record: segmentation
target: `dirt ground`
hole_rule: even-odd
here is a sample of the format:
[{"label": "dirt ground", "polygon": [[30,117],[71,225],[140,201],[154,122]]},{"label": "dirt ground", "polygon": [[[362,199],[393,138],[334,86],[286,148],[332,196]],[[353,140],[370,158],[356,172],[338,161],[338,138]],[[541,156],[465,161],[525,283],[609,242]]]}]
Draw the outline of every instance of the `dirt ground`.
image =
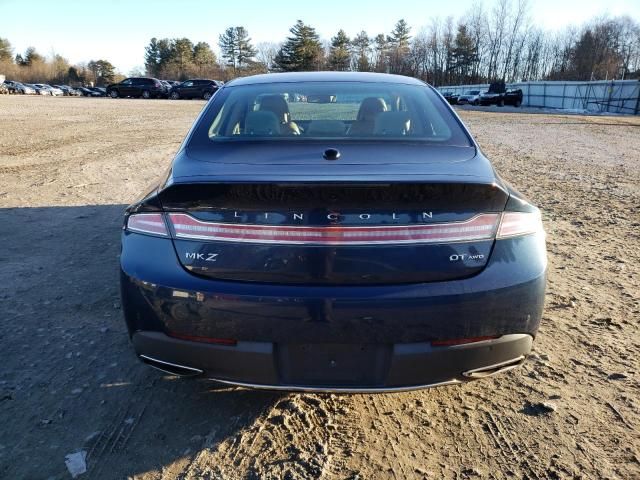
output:
[{"label": "dirt ground", "polygon": [[537,478],[624,479],[640,478],[640,170],[640,118],[539,115],[461,111],[462,117],[503,176],[543,209],[550,260],[547,305],[534,353],[522,368],[501,376],[471,384],[400,394],[368,395],[291,394],[216,388],[206,380],[178,380],[139,364],[129,344],[119,305],[118,286],[119,231],[123,207],[160,176],[204,102],[1,96],[0,105],[0,478],[10,479],[69,479],[64,456],[86,450],[88,471],[81,479],[218,479],[255,478],[274,479]]}]

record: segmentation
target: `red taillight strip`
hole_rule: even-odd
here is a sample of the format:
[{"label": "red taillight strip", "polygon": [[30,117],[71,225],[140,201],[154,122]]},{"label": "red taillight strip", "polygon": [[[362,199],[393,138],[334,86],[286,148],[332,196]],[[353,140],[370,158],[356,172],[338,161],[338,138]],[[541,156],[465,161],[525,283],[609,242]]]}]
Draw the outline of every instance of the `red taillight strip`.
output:
[{"label": "red taillight strip", "polygon": [[161,213],[147,213],[145,214],[133,214],[128,217],[126,229],[135,232],[167,236],[168,234],[165,222]]},{"label": "red taillight strip", "polygon": [[362,227],[344,226],[309,227],[305,226],[272,226],[218,223],[201,221],[187,214],[171,213],[169,217],[177,238],[238,242],[296,244],[347,245],[378,244],[400,244],[458,242],[489,239],[493,239],[501,214],[479,214],[468,220],[461,222],[403,226],[391,225]]},{"label": "red taillight strip", "polygon": [[498,239],[506,238],[530,234],[542,231],[541,217],[539,212],[504,212],[497,235]]},{"label": "red taillight strip", "polygon": [[237,340],[233,339],[226,338],[222,338],[206,337],[191,335],[175,333],[176,332],[168,332],[168,335],[174,338],[189,341],[222,345],[229,346],[237,346]]}]

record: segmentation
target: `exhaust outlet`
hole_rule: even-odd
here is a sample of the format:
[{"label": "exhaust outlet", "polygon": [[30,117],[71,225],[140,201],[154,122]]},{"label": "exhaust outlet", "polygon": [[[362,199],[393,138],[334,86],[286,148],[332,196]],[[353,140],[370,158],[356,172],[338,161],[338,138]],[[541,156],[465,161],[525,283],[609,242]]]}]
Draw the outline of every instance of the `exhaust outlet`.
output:
[{"label": "exhaust outlet", "polygon": [[474,369],[468,370],[462,373],[463,376],[472,379],[476,379],[485,378],[514,369],[524,363],[525,357],[526,356],[522,355],[519,357],[495,364],[490,365]]},{"label": "exhaust outlet", "polygon": [[144,355],[139,355],[139,358],[146,364],[154,368],[166,373],[182,377],[190,377],[199,375],[203,373],[203,370],[160,360]]}]

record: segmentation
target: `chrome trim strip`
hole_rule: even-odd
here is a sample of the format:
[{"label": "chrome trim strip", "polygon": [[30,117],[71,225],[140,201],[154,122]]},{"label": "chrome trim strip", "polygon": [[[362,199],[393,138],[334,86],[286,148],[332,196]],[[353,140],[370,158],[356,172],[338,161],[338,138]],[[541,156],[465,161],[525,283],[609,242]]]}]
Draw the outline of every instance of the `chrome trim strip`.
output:
[{"label": "chrome trim strip", "polygon": [[[203,370],[195,368],[177,364],[161,360],[141,354],[139,357],[146,360],[157,363],[187,370],[193,372],[192,376],[193,375],[198,375],[203,373]],[[146,364],[163,372],[175,375],[179,375],[178,373],[167,370],[163,370],[159,366],[147,363]]]},{"label": "chrome trim strip", "polygon": [[[514,369],[521,365],[524,361],[526,357],[521,355],[515,358],[494,364],[473,369],[463,372],[462,375],[468,378],[485,378]],[[485,373],[486,371],[490,372]]]},{"label": "chrome trim strip", "polygon": [[371,393],[384,393],[405,392],[443,386],[465,383],[459,380],[455,379],[442,382],[430,384],[400,387],[367,387],[363,388],[347,387],[319,387],[307,386],[285,385],[272,385],[256,384],[241,382],[218,379],[209,377],[209,380],[232,386],[255,389],[297,392],[334,393],[360,393],[364,394]]}]

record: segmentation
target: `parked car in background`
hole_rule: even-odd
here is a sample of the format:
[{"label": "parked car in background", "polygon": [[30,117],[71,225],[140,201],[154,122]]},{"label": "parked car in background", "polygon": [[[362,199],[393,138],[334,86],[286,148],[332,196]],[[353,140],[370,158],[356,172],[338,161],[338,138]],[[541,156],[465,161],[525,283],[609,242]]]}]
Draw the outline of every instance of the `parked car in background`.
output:
[{"label": "parked car in background", "polygon": [[458,96],[458,94],[452,91],[447,91],[442,93],[443,97],[447,100],[449,104],[453,105],[457,104]]},{"label": "parked car in background", "polygon": [[51,95],[51,93],[50,89],[46,87],[42,84],[25,84],[28,86],[33,89],[37,95],[41,95],[45,96],[47,95]]},{"label": "parked car in background", "polygon": [[170,98],[175,100],[183,98],[183,99],[200,98],[207,100],[219,89],[222,83],[215,80],[203,79],[191,79],[171,88],[169,96]]},{"label": "parked car in background", "polygon": [[99,96],[104,97],[102,96],[107,96],[106,89],[107,88],[99,87],[86,87],[90,90],[97,94],[93,96]]},{"label": "parked car in background", "polygon": [[77,87],[76,90],[78,90],[82,96],[89,97],[98,97],[103,96],[98,92],[94,91],[91,89],[87,87]]},{"label": "parked car in background", "polygon": [[23,94],[32,95],[36,93],[35,89],[34,89],[27,85],[20,82],[15,81],[11,81],[5,80],[4,84],[8,87],[9,93],[14,94]]},{"label": "parked car in background", "polygon": [[490,105],[494,104],[500,106],[504,106],[504,94],[506,91],[505,82],[501,81],[491,83],[488,90],[480,95],[480,105]]},{"label": "parked car in background", "polygon": [[511,105],[517,107],[521,107],[523,100],[523,93],[522,89],[516,88],[511,89],[507,89],[504,96],[504,105]]},{"label": "parked car in background", "polygon": [[457,97],[457,104],[463,104],[480,105],[480,100],[481,90],[470,90]]},{"label": "parked car in background", "polygon": [[[202,110],[162,181],[126,209],[121,234],[120,276],[122,309],[134,349],[142,361],[165,372],[186,376],[200,375],[227,384],[270,389],[363,392],[397,391],[477,380],[521,366],[530,352],[543,312],[547,264],[544,233],[539,210],[499,177],[467,129],[433,88],[411,77],[361,72],[299,72],[238,78],[221,88]],[[319,100],[293,109],[287,99],[295,95]]]},{"label": "parked car in background", "polygon": [[158,79],[150,77],[130,77],[116,84],[109,85],[106,89],[107,95],[113,98],[123,97],[156,98],[161,98],[165,93],[165,86]]},{"label": "parked car in background", "polygon": [[169,98],[170,92],[173,86],[170,81],[164,80],[160,80],[163,86],[163,98]]},{"label": "parked car in background", "polygon": [[64,95],[67,96],[78,96],[82,94],[79,91],[74,88],[67,85],[53,85],[53,87],[60,88],[58,89],[62,90]]},{"label": "parked car in background", "polygon": [[8,94],[10,93],[7,85],[3,82],[1,83],[0,84],[0,94]]},{"label": "parked car in background", "polygon": [[500,81],[490,83],[488,91],[481,94],[480,99],[480,104],[483,105],[498,105],[496,106],[512,105],[517,107],[521,105],[523,95],[521,89],[507,89],[505,82]]},{"label": "parked car in background", "polygon": [[52,85],[44,84],[36,84],[37,86],[48,90],[50,95],[55,96],[62,96],[65,94],[64,93],[61,89],[50,86]]}]

